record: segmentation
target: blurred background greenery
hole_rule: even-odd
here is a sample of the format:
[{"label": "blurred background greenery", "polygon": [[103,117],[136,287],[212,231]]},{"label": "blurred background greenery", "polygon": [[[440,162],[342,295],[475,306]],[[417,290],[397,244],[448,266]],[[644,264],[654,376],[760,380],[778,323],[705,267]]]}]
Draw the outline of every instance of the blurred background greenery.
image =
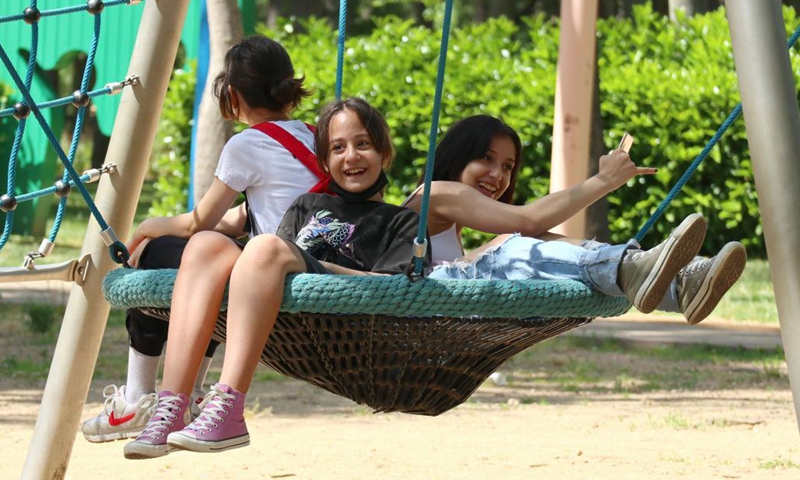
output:
[{"label": "blurred background greenery", "polygon": [[[615,147],[623,131],[631,132],[637,140],[630,154],[638,164],[659,167],[658,175],[634,180],[608,197],[608,240],[621,243],[634,235],[739,101],[726,17],[720,1],[655,1],[615,0],[600,2],[597,36],[598,89],[600,118],[597,126],[606,150]],[[559,31],[559,2],[555,1],[456,1],[439,133],[464,116],[479,113],[498,115],[519,132],[525,145],[516,201],[521,204],[548,192]],[[344,80],[344,96],[363,96],[385,114],[394,134],[397,157],[392,170],[388,201],[398,203],[411,191],[422,171],[427,151],[443,1],[364,0],[350,2]],[[742,240],[751,259],[764,259],[766,254],[743,120],[737,121],[718,144],[643,242],[646,246],[656,244],[687,214],[700,211],[708,218],[709,228],[703,254],[712,254],[730,239]],[[318,108],[334,97],[337,2],[256,0],[257,31],[279,40],[288,49],[296,68],[316,93],[303,103],[296,117],[314,123]],[[194,63],[178,61],[165,102],[149,174],[137,214],[137,223],[146,215],[174,214],[186,210],[195,80]],[[82,241],[88,214],[78,195],[69,198],[70,208],[52,260],[73,258]],[[18,265],[23,254],[38,247],[38,238],[14,235],[0,253],[0,265]],[[104,157],[107,141],[95,142],[97,135],[83,135],[76,162],[79,172]],[[749,302],[771,288],[767,262],[751,262],[748,271],[758,283],[741,292]],[[5,160],[16,120],[0,119],[0,152]],[[797,27],[796,2],[786,1],[784,9],[787,36]],[[71,88],[63,78],[74,74],[74,64],[53,78],[65,95]],[[0,83],[0,108],[6,107],[14,91]],[[466,232],[468,248],[487,240],[483,234]],[[800,58],[792,51],[792,66],[796,76],[800,75]],[[774,314],[761,310],[752,316],[774,318]],[[742,309],[738,302],[731,315]],[[64,115],[75,115],[69,106]]]}]

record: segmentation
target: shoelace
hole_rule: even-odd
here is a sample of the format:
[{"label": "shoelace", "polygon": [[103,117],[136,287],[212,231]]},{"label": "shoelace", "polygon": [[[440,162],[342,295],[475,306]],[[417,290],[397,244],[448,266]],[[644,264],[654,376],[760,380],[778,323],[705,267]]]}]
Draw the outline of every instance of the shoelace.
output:
[{"label": "shoelace", "polygon": [[[112,384],[105,387],[102,394],[105,396],[104,408],[106,415],[110,415],[116,405],[115,401],[118,396],[124,396],[121,388],[119,388],[115,385]],[[149,409],[156,405],[158,399],[156,393],[152,393],[141,396],[137,403],[138,407],[145,410]],[[123,412],[114,412],[118,414]]]},{"label": "shoelace", "polygon": [[679,272],[679,276],[684,276],[693,274],[705,269],[709,266],[713,259],[703,259],[701,260],[694,260],[691,262]]},{"label": "shoelace", "polygon": [[151,420],[147,424],[145,428],[136,440],[148,437],[154,438],[162,436],[169,427],[173,426],[177,416],[173,411],[179,409],[181,402],[179,396],[167,396],[159,399],[158,403],[151,408],[152,414]]},{"label": "shoelace", "polygon": [[222,391],[214,384],[200,405],[201,413],[186,429],[197,431],[204,430],[209,433],[213,428],[218,428],[217,422],[223,420],[221,415],[228,415],[236,395],[228,394]]},{"label": "shoelace", "polygon": [[146,410],[150,410],[157,405],[158,401],[158,397],[156,393],[151,393],[143,396],[138,400],[137,404],[139,408]]},{"label": "shoelace", "polygon": [[650,255],[654,252],[654,248],[649,250],[638,250],[631,252],[627,253],[624,259],[627,261],[634,261],[639,260]]},{"label": "shoelace", "polygon": [[106,386],[103,391],[103,394],[105,398],[104,408],[106,415],[110,415],[114,408],[115,400],[119,393],[119,391],[116,385],[111,384]]}]

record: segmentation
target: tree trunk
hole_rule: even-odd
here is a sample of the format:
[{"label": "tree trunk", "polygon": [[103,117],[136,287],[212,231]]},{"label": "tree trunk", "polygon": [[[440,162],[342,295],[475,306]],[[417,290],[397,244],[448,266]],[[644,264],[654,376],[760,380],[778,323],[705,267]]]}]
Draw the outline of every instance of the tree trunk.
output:
[{"label": "tree trunk", "polygon": [[643,2],[639,0],[615,0],[613,1],[606,1],[600,2],[601,4],[599,10],[599,16],[603,18],[609,18],[614,17],[622,19],[623,18],[629,18],[631,15],[633,5],[639,3]]},{"label": "tree trunk", "polygon": [[670,20],[675,21],[676,19],[676,11],[683,9],[688,18],[696,14],[704,13],[709,10],[709,0],[669,0],[669,14]]},{"label": "tree trunk", "polygon": [[[593,84],[593,96],[589,166],[591,175],[597,174],[599,170],[599,157],[606,153],[603,139],[604,133],[601,112],[601,104],[599,84],[599,69],[595,68]],[[586,238],[607,242],[610,238],[608,215],[608,197],[604,197],[587,208],[586,219]],[[598,55],[597,49],[594,54]]]},{"label": "tree trunk", "polygon": [[487,9],[488,16],[492,18],[501,16],[505,16],[510,19],[514,20],[517,16],[516,8],[514,0],[493,0],[488,3],[488,11]]},{"label": "tree trunk", "polygon": [[213,81],[223,68],[225,55],[229,48],[242,40],[243,36],[240,14],[236,0],[207,0],[207,13],[209,29],[210,54],[208,72],[202,99],[198,110],[193,181],[194,205],[196,205],[209,188],[214,178],[214,173],[223,147],[232,134],[232,124],[221,117],[217,102],[213,95]]},{"label": "tree trunk", "polygon": [[271,28],[276,28],[278,17],[288,18],[293,16],[305,18],[313,15],[317,17],[335,19],[338,14],[338,9],[339,3],[335,2],[314,0],[271,0],[268,6],[266,23]]},{"label": "tree trunk", "polygon": [[92,130],[91,128],[92,136],[92,143],[91,168],[99,168],[103,165],[110,141],[110,138],[102,133],[97,122],[97,117],[92,115]]},{"label": "tree trunk", "polygon": [[555,2],[551,0],[534,0],[528,7],[526,13],[531,14],[544,14],[548,16],[556,17],[560,16],[561,1]]}]

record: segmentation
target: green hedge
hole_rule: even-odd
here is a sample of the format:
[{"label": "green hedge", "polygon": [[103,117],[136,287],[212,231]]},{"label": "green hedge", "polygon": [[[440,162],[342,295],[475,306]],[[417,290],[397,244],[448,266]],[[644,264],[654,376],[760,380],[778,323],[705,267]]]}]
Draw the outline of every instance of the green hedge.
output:
[{"label": "green hedge", "polygon": [[[637,139],[631,154],[638,163],[660,168],[657,176],[638,179],[609,196],[609,218],[613,241],[622,242],[635,234],[739,100],[726,19],[722,10],[672,23],[646,5],[635,8],[633,18],[600,20],[597,26],[602,115],[607,149],[614,147],[622,131],[630,131]],[[526,18],[524,28],[502,18],[481,24],[456,26],[452,32],[440,126],[442,131],[464,116],[477,113],[497,114],[519,131],[524,143],[524,162],[516,201],[524,202],[547,193],[559,31],[557,22],[540,17]],[[397,203],[411,190],[423,168],[427,147],[440,33],[397,18],[380,18],[371,34],[347,39],[344,96],[364,96],[385,114],[394,134],[398,156],[393,169],[389,200]],[[713,251],[730,239],[742,239],[752,256],[764,256],[764,245],[743,121],[739,120],[713,151],[644,242],[648,245],[658,243],[685,214],[702,211],[710,222],[705,251]],[[281,41],[316,94],[302,105],[299,118],[314,122],[316,109],[333,97],[335,80],[336,32],[324,20],[312,20],[284,24],[276,31],[258,30]],[[797,23],[793,9],[783,12],[788,26]],[[793,55],[793,69],[800,74],[800,61]]]},{"label": "green hedge", "polygon": [[195,63],[190,61],[185,69],[175,70],[172,75],[163,108],[154,145],[151,169],[155,175],[154,198],[148,214],[152,216],[175,215],[186,211],[190,178],[189,166],[193,117],[194,95],[196,82]]}]

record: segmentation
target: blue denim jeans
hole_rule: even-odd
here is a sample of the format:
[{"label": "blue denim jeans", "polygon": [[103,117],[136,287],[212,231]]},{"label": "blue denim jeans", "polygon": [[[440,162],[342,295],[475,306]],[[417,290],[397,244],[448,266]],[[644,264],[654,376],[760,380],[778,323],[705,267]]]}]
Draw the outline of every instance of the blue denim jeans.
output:
[{"label": "blue denim jeans", "polygon": [[[528,279],[550,280],[567,279],[579,281],[600,292],[612,296],[624,296],[617,282],[618,266],[628,249],[639,249],[638,245],[633,241],[623,245],[610,245],[592,241],[592,250],[560,241],[546,241],[514,234],[499,246],[489,249],[472,262],[452,262],[435,267],[428,276],[433,279],[523,280]],[[675,284],[674,280],[658,310],[679,312]]]}]

